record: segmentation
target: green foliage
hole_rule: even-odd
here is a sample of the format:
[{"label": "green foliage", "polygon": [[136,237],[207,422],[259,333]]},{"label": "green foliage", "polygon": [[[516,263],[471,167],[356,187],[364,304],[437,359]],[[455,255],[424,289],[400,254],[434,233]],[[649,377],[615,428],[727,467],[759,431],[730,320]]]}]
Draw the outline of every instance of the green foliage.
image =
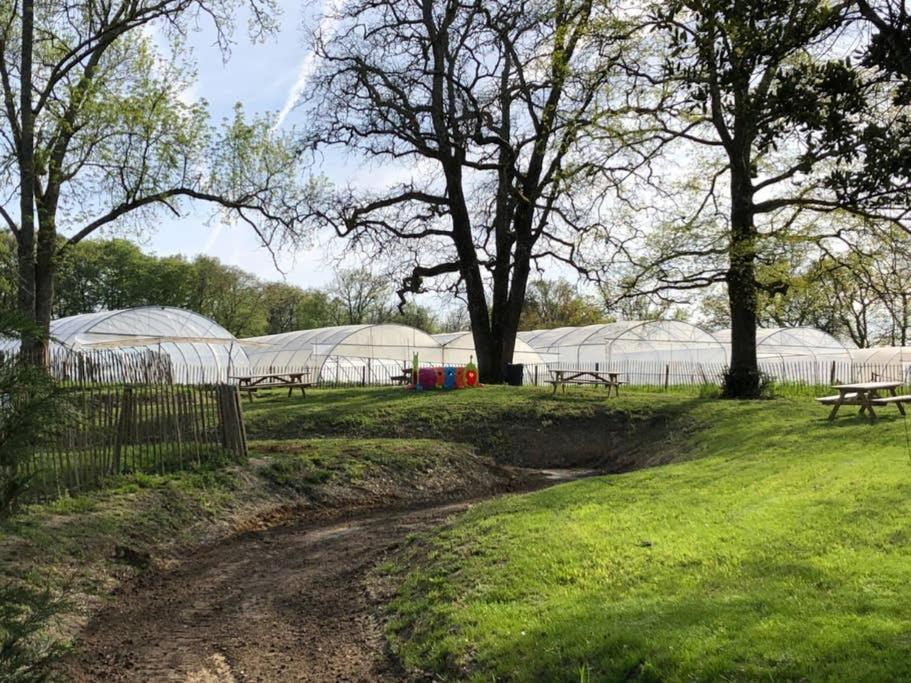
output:
[{"label": "green foliage", "polygon": [[[125,239],[88,239],[67,248],[58,266],[54,317],[63,317],[102,310],[112,310],[149,305],[188,308],[214,320],[238,337],[255,336],[356,322],[386,322],[410,325],[429,332],[437,331],[437,319],[429,309],[409,301],[401,312],[391,303],[392,294],[388,279],[355,271],[343,271],[332,285],[324,289],[306,289],[280,282],[265,282],[252,274],[204,255],[189,261],[182,256],[160,257],[144,253],[138,246]],[[17,272],[15,240],[7,233],[0,233],[0,306],[15,307],[17,294],[13,286]]]},{"label": "green foliage", "polygon": [[899,217],[903,216],[911,186],[911,43],[911,22],[905,0],[861,0],[856,3],[869,38],[859,50],[864,71],[877,86],[878,108],[850,133],[859,143],[859,154],[845,155],[836,160],[835,167],[829,178],[829,183],[846,204]]},{"label": "green foliage", "polygon": [[68,607],[66,601],[53,595],[49,590],[38,591],[26,586],[8,582],[0,585],[0,680],[10,683],[37,683],[47,679],[49,665],[65,651],[61,645],[47,635],[48,624]]},{"label": "green foliage", "polygon": [[[43,441],[53,435],[70,413],[65,396],[43,369],[30,364],[20,363],[16,358],[0,358],[0,520],[14,512],[29,484],[29,479],[21,465]],[[18,336],[28,326],[17,320],[16,316],[0,312],[0,337]]]},{"label": "green foliage", "polygon": [[563,279],[553,280],[540,279],[532,282],[526,294],[525,303],[520,321],[519,329],[526,330],[572,326],[578,326],[606,322],[605,308],[591,298],[582,294],[569,282]]},{"label": "green foliage", "polygon": [[266,283],[262,289],[262,300],[266,313],[266,325],[265,334],[276,334],[293,331],[317,328],[330,325],[335,315],[335,306],[328,293],[317,290],[304,290],[298,287],[282,283]]},{"label": "green foliage", "polygon": [[720,394],[721,398],[761,400],[774,398],[774,391],[775,385],[773,379],[763,371],[759,370],[746,383],[742,383],[743,379],[741,375],[736,375],[725,369],[722,381],[722,386]]},{"label": "green foliage", "polygon": [[722,394],[722,387],[716,384],[703,384],[699,386],[698,396],[702,399],[714,399],[721,398]]}]

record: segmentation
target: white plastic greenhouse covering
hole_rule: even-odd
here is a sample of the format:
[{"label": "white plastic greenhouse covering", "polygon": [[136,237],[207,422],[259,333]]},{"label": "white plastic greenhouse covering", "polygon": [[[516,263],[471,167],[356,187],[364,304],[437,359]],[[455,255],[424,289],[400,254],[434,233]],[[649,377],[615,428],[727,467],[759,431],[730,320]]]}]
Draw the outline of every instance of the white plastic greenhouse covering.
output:
[{"label": "white plastic greenhouse covering", "polygon": [[245,339],[241,340],[249,358],[254,372],[277,372],[309,369],[313,382],[385,384],[392,376],[400,374],[404,363],[410,366],[414,353],[418,353],[421,365],[438,364],[443,361],[442,348],[430,335],[418,329],[396,324],[363,324],[312,329]]},{"label": "white plastic greenhouse covering", "polygon": [[911,347],[891,346],[850,349],[853,367],[852,381],[863,381],[875,379],[892,379],[906,382],[911,381]]},{"label": "white plastic greenhouse covering", "polygon": [[606,367],[627,361],[682,362],[722,363],[726,360],[725,349],[713,335],[694,325],[685,322],[668,320],[650,321],[623,321],[579,327],[568,327],[519,333],[519,337],[550,361],[564,365],[598,363]]},{"label": "white plastic greenhouse covering", "polygon": [[619,372],[624,381],[639,384],[659,384],[665,381],[672,383],[703,381],[720,373],[726,360],[726,349],[712,334],[690,323],[671,320],[621,321],[612,323],[520,332],[519,337],[542,355],[549,368],[576,369],[598,369]]},{"label": "white plastic greenhouse covering", "polygon": [[[825,332],[814,328],[803,327],[793,328],[757,328],[757,355],[760,361],[785,362],[828,361],[851,361],[851,347]],[[714,333],[717,338],[730,348],[731,332],[727,329]]]},{"label": "white plastic greenhouse covering", "polygon": [[[434,339],[443,347],[443,362],[447,364],[464,365],[473,360],[476,364],[478,359],[471,331],[449,333],[432,335]],[[520,363],[528,365],[541,365],[545,362],[542,356],[525,342],[517,338],[515,345],[512,359],[512,363]]]},{"label": "white plastic greenhouse covering", "polygon": [[[777,380],[816,384],[829,384],[838,381],[849,381],[853,376],[851,347],[824,331],[807,327],[757,329],[757,357],[760,370]],[[715,333],[730,352],[731,332],[727,329]]]},{"label": "white plastic greenhouse covering", "polygon": [[[90,313],[53,320],[50,327],[52,356],[58,357],[68,351],[88,351],[107,352],[107,358],[139,356],[138,351],[154,351],[170,359],[172,377],[176,382],[199,381],[226,381],[231,374],[247,371],[249,364],[245,352],[233,335],[215,322],[191,311],[170,307],[141,307],[137,308]],[[0,350],[13,351],[18,347],[18,340],[0,341]]]}]

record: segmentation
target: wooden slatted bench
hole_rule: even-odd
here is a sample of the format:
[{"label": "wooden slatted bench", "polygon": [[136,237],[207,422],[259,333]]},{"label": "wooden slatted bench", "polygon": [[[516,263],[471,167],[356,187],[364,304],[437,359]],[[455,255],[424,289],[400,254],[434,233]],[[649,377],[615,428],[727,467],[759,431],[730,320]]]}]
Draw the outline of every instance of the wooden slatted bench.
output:
[{"label": "wooden slatted bench", "polygon": [[905,409],[903,404],[907,403],[911,403],[911,395],[893,395],[895,396],[879,397],[871,399],[871,403],[875,405],[882,405],[895,404],[902,415],[906,414]]},{"label": "wooden slatted bench", "polygon": [[822,397],[818,397],[814,400],[824,405],[833,405],[840,402],[846,405],[858,405],[857,398],[857,393],[848,393],[843,396],[837,395],[833,395]]}]

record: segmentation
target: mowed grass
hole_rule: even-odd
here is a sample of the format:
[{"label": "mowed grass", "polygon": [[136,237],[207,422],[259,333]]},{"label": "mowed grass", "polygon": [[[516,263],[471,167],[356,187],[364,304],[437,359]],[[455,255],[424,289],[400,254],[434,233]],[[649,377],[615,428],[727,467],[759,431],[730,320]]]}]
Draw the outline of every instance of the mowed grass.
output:
[{"label": "mowed grass", "polygon": [[393,647],[409,666],[429,670],[451,679],[540,681],[689,680],[899,680],[911,678],[911,472],[904,424],[892,408],[882,410],[883,419],[873,426],[852,415],[828,424],[825,410],[808,399],[739,403],[656,396],[651,405],[674,401],[689,416],[688,428],[671,442],[682,462],[620,475],[583,480],[525,496],[511,496],[477,506],[437,536],[417,542],[384,569],[402,584],[390,610],[388,631]]}]

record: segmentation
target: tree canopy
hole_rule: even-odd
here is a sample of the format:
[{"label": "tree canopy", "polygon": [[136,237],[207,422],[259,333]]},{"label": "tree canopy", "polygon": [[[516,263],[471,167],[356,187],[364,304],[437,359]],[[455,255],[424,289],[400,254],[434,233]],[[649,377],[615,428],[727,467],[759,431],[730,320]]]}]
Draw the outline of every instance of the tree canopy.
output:
[{"label": "tree canopy", "polygon": [[[272,131],[269,117],[245,118],[240,108],[220,126],[211,124],[204,102],[186,99],[193,72],[182,48],[187,29],[198,21],[210,21],[221,45],[226,46],[233,29],[233,16],[242,3],[234,0],[119,0],[108,4],[85,0],[17,1],[4,4],[0,12],[0,165],[0,217],[17,242],[18,311],[46,331],[54,304],[56,268],[65,251],[104,226],[129,225],[145,230],[158,211],[180,212],[189,200],[205,201],[249,225],[267,246],[294,238],[297,214],[312,186],[300,179],[298,158],[286,137]],[[255,34],[271,31],[274,7],[269,0],[250,0]]]}]

